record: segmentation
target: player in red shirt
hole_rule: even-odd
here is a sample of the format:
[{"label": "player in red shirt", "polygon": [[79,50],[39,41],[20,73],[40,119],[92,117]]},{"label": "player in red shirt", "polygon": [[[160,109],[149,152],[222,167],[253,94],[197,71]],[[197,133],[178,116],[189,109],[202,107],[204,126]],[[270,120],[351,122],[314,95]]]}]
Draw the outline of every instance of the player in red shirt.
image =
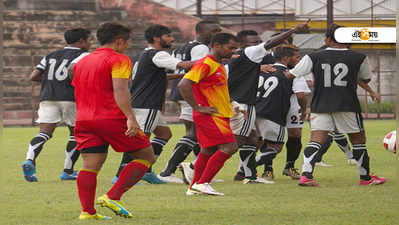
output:
[{"label": "player in red shirt", "polygon": [[237,48],[238,44],[234,35],[226,33],[219,33],[214,36],[211,43],[212,48],[211,53],[196,62],[193,67],[184,77],[180,82],[178,87],[182,96],[193,109],[193,118],[197,133],[198,141],[201,149],[194,167],[194,177],[190,186],[186,193],[188,195],[200,194],[219,195],[225,195],[214,190],[209,184],[213,178],[223,166],[226,160],[230,158],[237,150],[237,146],[235,138],[230,126],[230,119],[233,115],[233,111],[228,89],[226,69],[221,63],[223,58],[230,58],[234,53]]},{"label": "player in red shirt", "polygon": [[128,56],[121,54],[128,48],[130,40],[130,29],[116,23],[105,23],[98,29],[97,34],[101,47],[83,58],[73,67],[74,75],[72,84],[75,88],[75,94],[77,110],[75,132],[77,148],[81,153],[83,161],[83,167],[80,171],[77,180],[78,192],[82,208],[82,212],[79,218],[83,220],[88,219],[107,220],[112,218],[97,214],[94,207],[97,179],[97,175],[106,159],[109,145],[117,152],[129,152],[133,159],[122,171],[118,180],[109,191],[97,199],[97,204],[110,209],[117,215],[131,219],[132,215],[119,201],[122,195],[142,178],[144,174],[155,160],[153,150],[148,138],[140,128],[130,105],[130,95],[128,84],[132,68],[132,64]]}]

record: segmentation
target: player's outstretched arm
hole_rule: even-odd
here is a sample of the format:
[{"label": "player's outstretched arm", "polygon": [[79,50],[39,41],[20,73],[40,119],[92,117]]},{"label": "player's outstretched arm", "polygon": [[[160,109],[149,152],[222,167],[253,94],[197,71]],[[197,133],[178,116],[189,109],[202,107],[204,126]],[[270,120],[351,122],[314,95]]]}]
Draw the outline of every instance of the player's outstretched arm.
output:
[{"label": "player's outstretched arm", "polygon": [[133,111],[132,110],[130,104],[130,93],[128,88],[128,84],[129,80],[124,78],[112,78],[112,81],[114,93],[114,98],[117,105],[127,118],[127,131],[124,133],[128,136],[135,136],[140,129]]},{"label": "player's outstretched arm", "polygon": [[30,75],[30,80],[33,81],[40,82],[41,80],[42,71],[38,70],[39,69],[34,69]]},{"label": "player's outstretched arm", "polygon": [[265,43],[265,46],[264,46],[266,50],[270,49],[280,44],[286,39],[294,33],[299,31],[308,29],[308,24],[311,20],[312,19],[308,19],[306,22],[298,25],[294,28],[282,33],[281,34],[276,36]]},{"label": "player's outstretched arm", "polygon": [[188,79],[184,78],[179,82],[178,87],[180,92],[185,101],[192,107],[195,111],[207,114],[211,114],[216,113],[218,112],[216,108],[214,107],[204,107],[199,105],[196,101],[194,97],[192,89],[192,84],[193,86],[194,82]]}]

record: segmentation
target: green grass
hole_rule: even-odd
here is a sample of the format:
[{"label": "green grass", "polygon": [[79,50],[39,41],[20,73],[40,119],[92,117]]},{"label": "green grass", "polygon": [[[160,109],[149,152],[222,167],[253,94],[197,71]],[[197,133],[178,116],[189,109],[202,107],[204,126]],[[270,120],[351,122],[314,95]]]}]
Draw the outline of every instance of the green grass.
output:
[{"label": "green grass", "polygon": [[[237,154],[228,161],[217,177],[226,181],[222,183],[217,183],[212,186],[217,190],[225,193],[226,197],[211,197],[205,196],[185,197],[187,186],[177,184],[136,186],[124,195],[123,200],[135,217],[130,220],[114,216],[108,209],[98,208],[99,213],[113,216],[112,221],[79,221],[80,206],[75,182],[63,182],[58,179],[63,167],[65,141],[68,134],[67,129],[62,127],[57,129],[52,139],[47,143],[38,160],[38,183],[28,183],[24,181],[20,165],[24,161],[28,142],[37,132],[38,128],[5,128],[1,152],[2,166],[1,173],[0,224],[21,225],[57,225],[90,224],[191,224],[199,225],[244,224],[252,225],[257,224],[323,225],[352,224],[356,225],[363,224],[388,225],[399,224],[397,209],[398,205],[395,165],[397,161],[394,155],[383,148],[382,139],[385,134],[395,128],[394,120],[366,121],[367,138],[372,171],[387,177],[388,181],[384,186],[360,187],[356,167],[347,165],[345,157],[335,144],[324,157],[325,161],[335,166],[328,168],[316,168],[315,176],[323,187],[319,188],[307,188],[299,187],[296,182],[282,176],[281,173],[285,159],[285,150],[273,161],[276,175],[276,185],[245,185],[231,181],[237,167]],[[121,155],[111,151],[98,179],[97,196],[107,191],[111,186],[111,180],[118,166]],[[179,125],[172,125],[173,137],[166,147],[158,162],[153,167],[158,173],[164,166],[178,139],[183,133],[183,127]],[[309,138],[309,130],[307,125],[304,131],[303,143],[305,146]],[[300,167],[302,159],[295,164]],[[81,164],[80,159],[77,163],[77,169]]]}]

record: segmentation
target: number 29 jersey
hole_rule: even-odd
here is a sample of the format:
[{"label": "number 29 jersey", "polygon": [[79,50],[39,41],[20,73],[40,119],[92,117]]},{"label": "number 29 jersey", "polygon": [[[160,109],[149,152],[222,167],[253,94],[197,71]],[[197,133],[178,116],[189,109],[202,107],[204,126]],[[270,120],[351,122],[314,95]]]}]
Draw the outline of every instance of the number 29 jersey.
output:
[{"label": "number 29 jersey", "polygon": [[[369,70],[366,55],[347,49],[340,49],[328,48],[326,49],[315,52],[303,57],[302,64],[307,61],[306,65],[313,74],[314,76],[314,91],[311,106],[311,111],[315,113],[348,112],[361,112],[360,104],[357,95],[357,83],[358,79],[366,80],[371,79],[371,74]],[[296,67],[290,72],[296,75],[301,66],[301,62],[299,62]]]},{"label": "number 29 jersey", "polygon": [[280,64],[274,64],[273,66],[277,71],[268,74],[260,73],[257,94],[255,108],[257,117],[267,119],[276,123],[282,126],[286,126],[286,119],[288,112],[290,108],[290,98],[293,93],[292,88],[292,81],[285,77],[283,72],[287,69],[284,65]]},{"label": "number 29 jersey", "polygon": [[71,81],[68,75],[68,67],[72,61],[86,51],[79,48],[73,47],[65,47],[65,48],[55,51],[44,57],[36,67],[36,69],[42,72],[41,79],[40,101],[46,101],[44,100],[55,101],[74,101],[74,89],[72,85],[71,86]]}]

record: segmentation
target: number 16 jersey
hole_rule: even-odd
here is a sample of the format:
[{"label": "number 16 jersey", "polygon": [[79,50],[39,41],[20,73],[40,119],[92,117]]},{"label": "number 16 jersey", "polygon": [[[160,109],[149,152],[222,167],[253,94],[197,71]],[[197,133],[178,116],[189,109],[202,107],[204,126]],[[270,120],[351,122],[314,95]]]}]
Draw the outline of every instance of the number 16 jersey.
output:
[{"label": "number 16 jersey", "polygon": [[366,55],[347,49],[328,48],[304,56],[301,60],[290,72],[296,76],[303,76],[312,72],[314,75],[314,91],[311,106],[311,112],[316,113],[347,112],[361,112],[360,104],[357,95],[357,83],[358,79],[367,80],[371,79],[371,74],[366,56]]},{"label": "number 16 jersey", "polygon": [[55,51],[44,57],[36,67],[36,69],[42,72],[41,76],[41,80],[40,101],[46,101],[44,100],[55,101],[74,101],[74,89],[68,76],[68,67],[73,60],[78,57],[86,51],[79,48],[73,47],[66,47],[62,49]]}]

